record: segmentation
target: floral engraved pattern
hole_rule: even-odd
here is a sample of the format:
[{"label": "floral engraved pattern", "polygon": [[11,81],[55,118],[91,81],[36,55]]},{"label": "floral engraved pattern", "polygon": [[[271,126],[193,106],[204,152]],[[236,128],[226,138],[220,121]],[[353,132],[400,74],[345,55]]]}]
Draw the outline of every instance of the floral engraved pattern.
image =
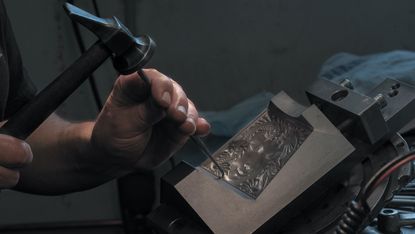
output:
[{"label": "floral engraved pattern", "polygon": [[[305,140],[312,131],[312,127],[305,120],[288,116],[284,114],[268,114],[272,111],[267,110],[262,113],[249,125],[243,129],[214,154],[213,156],[225,172],[224,180],[241,191],[253,198],[256,199],[275,176]],[[210,160],[206,160],[201,166],[216,176],[220,175],[220,171]]]}]

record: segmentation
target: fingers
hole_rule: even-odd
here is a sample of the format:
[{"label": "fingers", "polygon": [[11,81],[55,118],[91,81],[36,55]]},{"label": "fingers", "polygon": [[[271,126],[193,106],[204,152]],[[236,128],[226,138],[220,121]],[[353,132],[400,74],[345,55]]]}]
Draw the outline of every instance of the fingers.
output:
[{"label": "fingers", "polygon": [[29,145],[25,142],[10,136],[0,134],[0,188],[9,188],[13,187],[17,184],[19,180],[20,174],[18,170],[26,166],[31,162],[33,158],[31,150]]},{"label": "fingers", "polygon": [[167,110],[167,114],[172,120],[177,122],[181,122],[185,121],[187,117],[188,101],[186,94],[182,88],[178,83],[161,73],[154,69],[143,69],[144,73],[147,77],[151,83],[151,94],[156,103]]},{"label": "fingers", "polygon": [[173,84],[173,100],[171,105],[168,110],[168,116],[178,124],[181,131],[184,135],[199,135],[203,136],[208,134],[210,130],[210,124],[203,118],[199,118],[199,114],[196,107],[193,102],[189,99],[187,97],[181,86],[176,82],[172,80]]},{"label": "fingers", "polygon": [[[184,135],[205,135],[210,131],[210,126],[206,120],[202,118],[200,118],[194,104],[188,99],[186,94],[181,86],[176,82],[154,69],[144,69],[143,72],[150,83],[151,87],[147,86],[151,91],[152,101],[160,108],[165,110],[168,119],[175,123]],[[111,97],[111,102],[115,103],[118,106],[129,106],[136,105],[146,100],[148,98],[144,96],[146,84],[135,72],[134,74],[119,77],[116,82]],[[156,118],[149,112],[156,112],[155,108],[150,105],[146,105],[141,107],[140,107],[138,112],[142,117],[143,122],[151,124],[155,124],[156,123],[148,120],[150,119],[158,119],[157,121],[161,120],[160,118]]]},{"label": "fingers", "polygon": [[188,100],[189,105],[188,108],[188,112],[186,120],[181,124],[179,128],[184,135],[195,135],[204,136],[208,134],[210,130],[210,125],[204,118],[200,118],[197,110],[194,104],[191,100]]},{"label": "fingers", "polygon": [[193,103],[189,100],[188,101],[188,110],[186,120],[180,125],[179,129],[186,135],[191,135],[195,134],[196,130],[196,124],[198,120],[199,116],[197,111]]},{"label": "fingers", "polygon": [[196,130],[195,135],[204,136],[208,135],[210,131],[211,126],[210,125],[206,119],[202,118],[198,118],[197,122],[196,123]]},{"label": "fingers", "polygon": [[143,71],[149,83],[145,82],[137,73],[133,73],[129,75],[121,75],[117,80],[114,86],[112,95],[115,102],[119,105],[127,106],[132,105],[146,101],[148,98],[147,93],[151,90],[151,95],[159,106],[165,108],[169,108],[172,102],[173,98],[173,84],[172,80],[163,74],[154,69],[144,69]]},{"label": "fingers", "polygon": [[15,168],[21,168],[31,163],[33,156],[30,147],[27,143],[16,138],[1,134],[0,135],[0,165],[5,167],[14,169]]},{"label": "fingers", "polygon": [[183,123],[187,118],[187,112],[189,104],[187,96],[183,89],[178,83],[171,79],[154,69],[144,69],[144,73],[151,82],[151,92],[152,96],[157,104],[167,110],[167,116],[172,120],[178,123]]},{"label": "fingers", "polygon": [[[121,75],[115,82],[113,90],[111,94],[111,102],[118,106],[128,106],[135,105],[138,103],[144,102],[147,98],[148,88],[148,84],[144,80],[139,77],[137,73],[133,73],[129,75]],[[151,80],[149,76],[149,80],[151,84]]]},{"label": "fingers", "polygon": [[169,78],[163,74],[154,69],[143,69],[144,73],[150,81],[151,83],[151,93],[154,99],[158,105],[165,108],[169,108],[172,102],[173,96],[173,81]]},{"label": "fingers", "polygon": [[11,188],[17,185],[18,181],[19,181],[20,175],[19,171],[17,170],[10,169],[0,166],[0,187],[1,189],[6,188]]},{"label": "fingers", "polygon": [[181,86],[174,81],[172,79],[173,85],[172,102],[167,111],[167,115],[174,121],[179,123],[183,123],[187,118],[188,116],[188,112],[189,102],[187,96]]}]

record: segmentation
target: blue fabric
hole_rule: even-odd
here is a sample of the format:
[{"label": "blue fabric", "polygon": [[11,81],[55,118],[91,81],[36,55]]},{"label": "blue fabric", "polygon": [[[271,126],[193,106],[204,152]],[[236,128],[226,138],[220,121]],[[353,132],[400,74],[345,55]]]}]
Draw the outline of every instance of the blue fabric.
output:
[{"label": "blue fabric", "polygon": [[[415,86],[415,53],[407,51],[394,51],[390,52],[360,56],[348,53],[340,53],[333,56],[326,61],[322,66],[319,77],[339,82],[346,78],[352,81],[355,90],[363,93],[367,93],[378,85],[386,78],[393,78]],[[254,118],[267,106],[274,94],[267,92],[263,92],[245,100],[228,110],[222,111],[214,111],[202,112],[201,115],[209,121],[212,127],[211,132],[212,135],[224,137],[231,137],[250,122]]]},{"label": "blue fabric", "polygon": [[367,93],[381,83],[385,78],[392,78],[415,86],[415,53],[407,51],[392,51],[390,52],[361,56],[345,53],[340,53],[333,56],[326,61],[322,66],[319,76],[319,78],[322,78],[340,82],[346,78],[352,81],[355,90],[363,93]]},{"label": "blue fabric", "polygon": [[[322,66],[319,78],[327,79],[339,82],[346,78],[352,81],[355,90],[363,93],[367,93],[378,85],[386,78],[393,78],[415,86],[415,53],[406,51],[393,51],[391,52],[361,56],[345,53],[340,53],[333,56],[326,61]],[[239,130],[245,126],[262,111],[265,109],[274,94],[263,92],[245,100],[228,110],[213,112],[201,112],[201,116],[205,117],[212,125],[211,134],[208,144],[211,149],[216,149],[222,145],[226,139],[235,135]],[[181,151],[181,158],[193,165],[198,165],[205,159],[201,153],[195,148],[185,147],[186,150]]]},{"label": "blue fabric", "polygon": [[222,111],[217,111],[201,112],[201,116],[208,120],[211,125],[211,134],[216,136],[231,137],[236,134],[239,130],[245,126],[259,114],[263,111],[268,104],[271,99],[274,95],[268,92],[261,92],[252,97],[249,98],[234,106],[228,110]]}]

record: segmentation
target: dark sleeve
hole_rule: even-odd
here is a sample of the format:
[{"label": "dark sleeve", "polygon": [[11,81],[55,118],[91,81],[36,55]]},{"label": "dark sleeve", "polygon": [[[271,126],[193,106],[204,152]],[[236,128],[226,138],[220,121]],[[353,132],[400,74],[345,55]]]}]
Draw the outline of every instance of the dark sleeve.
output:
[{"label": "dark sleeve", "polygon": [[36,92],[36,89],[23,66],[21,57],[11,26],[3,1],[1,1],[0,11],[2,23],[2,36],[4,40],[5,45],[4,52],[7,59],[9,74],[10,81],[9,86],[9,93],[6,106],[5,113],[5,117],[7,118],[12,115],[21,107],[35,96]]}]

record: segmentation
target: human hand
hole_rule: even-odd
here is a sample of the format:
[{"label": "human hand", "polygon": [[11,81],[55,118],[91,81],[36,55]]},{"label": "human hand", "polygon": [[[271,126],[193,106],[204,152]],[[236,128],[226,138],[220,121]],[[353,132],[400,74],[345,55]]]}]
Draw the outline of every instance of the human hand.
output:
[{"label": "human hand", "polygon": [[136,73],[118,78],[110,95],[102,111],[98,117],[92,132],[91,141],[94,148],[109,155],[105,160],[112,164],[116,163],[137,169],[151,169],[157,166],[167,159],[183,145],[191,135],[207,135],[211,127],[206,120],[200,117],[192,101],[188,99],[181,86],[171,79],[154,69],[145,69],[143,73],[149,78],[151,89],[150,99],[143,96],[146,84]]},{"label": "human hand", "polygon": [[0,134],[0,189],[11,188],[15,186],[19,182],[20,174],[19,170],[30,164],[33,158],[31,149],[29,145],[25,142],[13,137],[4,134]]}]

